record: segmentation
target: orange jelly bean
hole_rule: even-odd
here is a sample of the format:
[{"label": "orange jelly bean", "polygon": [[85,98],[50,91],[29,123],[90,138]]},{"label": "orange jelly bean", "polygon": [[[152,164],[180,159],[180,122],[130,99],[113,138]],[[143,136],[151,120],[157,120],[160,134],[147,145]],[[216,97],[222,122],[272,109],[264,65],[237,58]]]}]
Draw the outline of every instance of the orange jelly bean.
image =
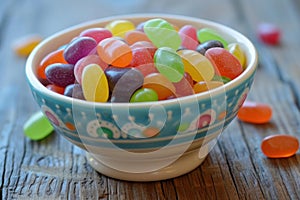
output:
[{"label": "orange jelly bean", "polygon": [[259,103],[250,101],[245,101],[239,110],[237,115],[238,119],[245,122],[257,124],[261,124],[269,122],[272,116],[272,108],[268,105],[263,103]]},{"label": "orange jelly bean", "polygon": [[137,42],[144,41],[151,42],[150,40],[145,33],[140,31],[132,30],[133,31],[129,31],[125,33],[125,37],[124,38],[126,42],[130,45],[131,45]]},{"label": "orange jelly bean", "polygon": [[163,75],[159,73],[151,73],[144,78],[144,82],[143,87],[152,89],[156,91],[158,95],[158,99],[160,100],[164,100],[171,96],[175,94],[176,92],[175,86]]},{"label": "orange jelly bean", "polygon": [[59,49],[50,53],[45,57],[44,57],[40,63],[40,64],[37,68],[37,74],[39,78],[46,79],[45,71],[46,67],[50,65],[50,64],[59,63],[67,64],[67,60],[66,62],[63,55],[64,50],[63,49]]},{"label": "orange jelly bean", "polygon": [[121,40],[114,38],[106,38],[99,43],[97,47],[97,51],[100,58],[105,62],[116,67],[125,67],[129,65],[132,59],[132,52],[130,46]]},{"label": "orange jelly bean", "polygon": [[297,138],[291,135],[279,134],[280,135],[275,135],[269,136],[264,139],[261,144],[261,149],[262,151],[267,157],[272,158],[284,158],[292,156],[298,151],[299,147],[299,142]]}]

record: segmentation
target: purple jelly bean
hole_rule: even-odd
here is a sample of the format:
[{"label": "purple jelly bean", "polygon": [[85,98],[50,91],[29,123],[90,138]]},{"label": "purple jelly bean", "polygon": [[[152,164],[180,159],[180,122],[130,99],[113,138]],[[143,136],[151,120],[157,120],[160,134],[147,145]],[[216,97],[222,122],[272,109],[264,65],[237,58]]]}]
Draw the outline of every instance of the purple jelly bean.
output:
[{"label": "purple jelly bean", "polygon": [[113,84],[113,89],[111,93],[111,97],[110,102],[129,102],[131,97],[135,91],[141,87],[142,87],[144,81],[144,77],[140,71],[136,69],[132,68],[112,68],[110,67],[105,70],[108,80],[108,81],[112,86]]},{"label": "purple jelly bean", "polygon": [[74,69],[74,65],[70,64],[66,64],[56,63],[48,66],[45,71],[46,76],[49,82],[56,85],[61,87],[65,87],[70,84],[72,84],[75,82]]},{"label": "purple jelly bean", "polygon": [[208,49],[216,47],[224,48],[223,44],[220,41],[216,40],[212,40],[205,42],[198,45],[196,51],[197,51],[203,55],[205,55],[205,53]]},{"label": "purple jelly bean", "polygon": [[79,99],[85,100],[83,93],[82,88],[80,84],[74,83],[76,84],[71,84],[66,87],[64,93],[65,96],[67,96]]},{"label": "purple jelly bean", "polygon": [[78,37],[71,41],[71,42],[66,48],[64,51],[64,57],[66,61],[70,64],[76,64],[77,61],[93,52],[97,45],[97,44],[96,40],[90,37]]}]

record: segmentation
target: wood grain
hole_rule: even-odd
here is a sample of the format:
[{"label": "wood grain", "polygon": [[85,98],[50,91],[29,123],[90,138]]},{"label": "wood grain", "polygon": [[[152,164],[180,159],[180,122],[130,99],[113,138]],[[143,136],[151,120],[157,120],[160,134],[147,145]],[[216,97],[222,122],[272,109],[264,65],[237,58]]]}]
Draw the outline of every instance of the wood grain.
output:
[{"label": "wood grain", "polygon": [[[300,61],[299,57],[300,47],[300,3],[296,0],[267,0],[261,1],[219,0],[201,1],[187,0],[183,1],[175,0],[118,0],[114,1],[104,0],[71,1],[63,0],[42,1],[34,0],[2,0],[0,7],[0,72],[1,76],[0,95],[0,186],[2,199],[131,199],[176,199],[180,200],[207,199],[300,199],[300,157],[299,153],[292,157],[285,159],[268,159],[261,153],[260,146],[261,140],[268,135],[284,133],[294,135],[300,139],[299,127],[300,121],[299,111],[300,99]],[[252,40],[258,50],[259,58],[259,65],[253,87],[248,98],[252,100],[270,104],[273,109],[273,117],[270,123],[263,125],[255,125],[243,123],[235,119],[221,136],[218,142],[203,164],[190,173],[170,180],[146,183],[138,183],[122,181],[106,177],[98,173],[88,164],[83,151],[55,133],[43,140],[38,142],[31,141],[24,137],[22,127],[27,118],[38,109],[27,85],[24,73],[25,58],[19,58],[11,50],[11,45],[16,39],[28,34],[37,33],[45,37],[65,28],[85,21],[112,15],[134,13],[153,12],[179,14],[208,19],[225,24],[240,31]],[[256,28],[259,23],[264,21],[277,24],[283,31],[281,45],[273,47],[265,45],[256,38]]]}]

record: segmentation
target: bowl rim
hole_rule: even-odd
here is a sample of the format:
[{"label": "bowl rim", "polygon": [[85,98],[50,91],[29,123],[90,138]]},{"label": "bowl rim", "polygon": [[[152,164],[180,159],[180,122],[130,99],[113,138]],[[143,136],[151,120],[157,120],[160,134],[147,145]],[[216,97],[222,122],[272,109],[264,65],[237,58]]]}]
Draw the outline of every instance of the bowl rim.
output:
[{"label": "bowl rim", "polygon": [[[135,13],[137,14],[116,15],[92,20],[75,25],[57,32],[46,38],[36,46],[27,59],[25,69],[27,81],[34,89],[47,96],[63,102],[65,102],[83,107],[111,107],[112,105],[117,108],[129,107],[132,108],[143,108],[158,105],[164,106],[178,104],[178,102],[183,103],[189,103],[194,102],[196,97],[197,101],[206,99],[213,96],[219,95],[236,87],[249,78],[255,71],[257,67],[258,57],[256,49],[251,41],[245,36],[236,30],[233,29],[228,26],[206,19],[174,14],[148,13]],[[150,19],[152,18],[162,18],[168,20],[190,21],[205,27],[212,27],[217,31],[223,32],[228,36],[232,37],[235,42],[242,43],[247,49],[247,66],[241,74],[233,80],[221,86],[208,91],[196,94],[162,101],[126,103],[122,102],[94,102],[72,98],[53,92],[45,87],[36,76],[34,63],[36,62],[37,57],[41,52],[45,53],[44,48],[54,39],[56,39],[63,35],[68,34],[82,28],[95,26],[100,23],[107,23],[114,20],[123,19],[133,20],[146,19]],[[45,52],[50,53],[51,51]]]}]

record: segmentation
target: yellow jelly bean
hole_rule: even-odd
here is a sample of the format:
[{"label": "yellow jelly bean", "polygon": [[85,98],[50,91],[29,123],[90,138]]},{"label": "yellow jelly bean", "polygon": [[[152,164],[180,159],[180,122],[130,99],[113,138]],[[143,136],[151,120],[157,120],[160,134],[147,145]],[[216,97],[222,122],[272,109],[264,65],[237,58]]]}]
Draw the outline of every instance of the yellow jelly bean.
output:
[{"label": "yellow jelly bean", "polygon": [[15,53],[19,56],[23,57],[27,57],[32,51],[42,40],[42,39],[40,36],[36,35],[27,35],[29,36],[25,36],[17,40],[13,43],[12,47]]},{"label": "yellow jelly bean", "polygon": [[106,28],[112,32],[113,36],[116,36],[124,38],[127,31],[135,30],[135,25],[131,22],[127,20],[115,20],[107,24],[105,28]]},{"label": "yellow jelly bean", "polygon": [[227,46],[228,51],[236,57],[239,61],[243,68],[244,69],[245,69],[246,57],[242,49],[238,43],[232,43]]},{"label": "yellow jelly bean", "polygon": [[215,71],[213,66],[209,60],[204,56],[198,52],[191,50],[181,50],[177,52],[181,57],[183,61],[184,67],[184,71],[191,75],[193,80],[197,82],[204,81],[210,81],[214,77]]},{"label": "yellow jelly bean", "polygon": [[99,65],[95,64],[90,64],[84,68],[82,75],[82,88],[84,96],[87,101],[101,102],[105,102],[108,100],[109,94],[109,89],[108,82],[103,70],[102,69]]}]

